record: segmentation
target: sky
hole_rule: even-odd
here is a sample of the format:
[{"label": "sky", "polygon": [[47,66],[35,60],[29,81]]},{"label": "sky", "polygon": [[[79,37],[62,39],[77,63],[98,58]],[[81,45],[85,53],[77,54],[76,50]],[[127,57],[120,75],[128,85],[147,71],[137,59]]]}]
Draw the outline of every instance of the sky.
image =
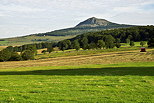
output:
[{"label": "sky", "polygon": [[95,17],[105,19],[112,22],[123,24],[145,25],[154,25],[154,0],[0,0],[0,38],[4,38],[20,36],[32,34],[36,33],[40,33],[47,32],[55,30],[67,28],[76,26],[79,22],[83,21],[91,17]]}]

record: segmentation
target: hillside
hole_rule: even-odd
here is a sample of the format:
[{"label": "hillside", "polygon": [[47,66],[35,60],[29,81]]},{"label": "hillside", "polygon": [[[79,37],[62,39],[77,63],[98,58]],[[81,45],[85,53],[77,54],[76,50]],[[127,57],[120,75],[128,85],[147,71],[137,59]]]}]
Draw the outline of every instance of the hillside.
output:
[{"label": "hillside", "polygon": [[5,39],[1,39],[0,41],[0,45],[4,46],[11,45],[20,45],[34,43],[43,42],[54,41],[58,41],[66,39],[69,39],[75,37],[77,35],[78,35],[89,32],[93,32],[109,29],[122,28],[131,27],[134,25],[129,25],[113,23],[104,19],[100,19],[93,17],[91,18],[90,18],[84,21],[79,23],[79,24],[74,27],[65,29],[57,30],[49,32],[43,33],[33,34],[25,36],[19,37],[9,38]]},{"label": "hillside", "polygon": [[100,19],[93,17],[91,18],[90,18],[84,21],[79,23],[79,24],[72,28],[70,28],[58,30],[53,31],[45,33],[35,34],[33,35],[42,36],[64,36],[73,35],[77,35],[87,32],[99,31],[102,30],[109,29],[120,28],[131,27],[134,25],[129,25],[121,24],[113,23],[104,19]]}]

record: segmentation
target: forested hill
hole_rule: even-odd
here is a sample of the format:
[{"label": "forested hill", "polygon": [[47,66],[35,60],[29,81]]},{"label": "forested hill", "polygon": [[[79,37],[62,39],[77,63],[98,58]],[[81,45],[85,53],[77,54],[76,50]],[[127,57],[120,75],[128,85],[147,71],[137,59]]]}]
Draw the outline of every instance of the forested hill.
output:
[{"label": "forested hill", "polygon": [[76,26],[72,28],[70,28],[58,30],[53,31],[44,33],[34,34],[32,35],[41,36],[64,36],[73,35],[77,35],[88,32],[92,32],[99,31],[107,29],[122,28],[131,27],[135,25],[129,25],[121,24],[113,23],[104,19],[100,19],[93,17],[91,18],[90,18],[82,22],[81,22]]},{"label": "forested hill", "polygon": [[61,50],[66,50],[72,48],[78,50],[79,50],[79,48],[85,49],[83,50],[90,49],[105,48],[114,48],[116,46],[118,48],[122,45],[119,43],[130,43],[131,47],[132,46],[134,45],[134,41],[148,41],[148,46],[150,47],[154,47],[154,26],[137,26],[139,27],[122,28],[110,30],[106,30],[98,32],[93,32],[85,33],[81,35],[79,35],[74,38],[68,40],[64,40],[59,42],[58,45]]},{"label": "forested hill", "polygon": [[121,43],[122,42],[123,43],[131,41],[146,41],[153,37],[154,37],[154,26],[135,26],[137,27],[123,28],[116,29],[110,30],[105,30],[97,32],[91,32],[85,33],[81,35],[79,35],[69,40],[73,41],[76,40],[80,41],[81,39],[85,37],[88,38],[90,44],[90,42],[95,42],[103,38],[105,34],[106,35],[110,35],[114,37],[115,39],[119,39]]}]

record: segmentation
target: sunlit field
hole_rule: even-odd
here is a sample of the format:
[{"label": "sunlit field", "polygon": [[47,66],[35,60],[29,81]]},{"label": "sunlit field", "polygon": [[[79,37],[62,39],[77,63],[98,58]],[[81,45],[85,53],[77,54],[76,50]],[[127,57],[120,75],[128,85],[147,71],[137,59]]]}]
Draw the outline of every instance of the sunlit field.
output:
[{"label": "sunlit field", "polygon": [[153,103],[154,75],[154,62],[142,62],[140,63],[130,63],[99,65],[92,65],[70,66],[51,66],[29,67],[12,68],[6,69],[1,69],[0,72],[0,102],[14,102],[12,103],[20,102],[32,102],[30,103],[37,102],[41,103],[44,102],[107,102],[118,103],[116,102],[127,103],[129,102],[134,103],[138,102],[149,103]]}]

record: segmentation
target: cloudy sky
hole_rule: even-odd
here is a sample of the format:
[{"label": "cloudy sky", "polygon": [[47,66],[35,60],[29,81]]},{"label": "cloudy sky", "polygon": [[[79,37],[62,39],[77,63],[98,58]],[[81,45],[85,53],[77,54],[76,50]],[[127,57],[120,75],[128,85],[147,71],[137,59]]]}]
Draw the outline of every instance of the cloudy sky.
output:
[{"label": "cloudy sky", "polygon": [[0,0],[0,38],[12,37],[25,35],[30,34],[55,30],[65,28],[72,27],[76,25],[80,22],[88,18],[93,17],[101,18],[106,19],[110,21],[122,24],[128,24],[149,25],[154,25],[154,0]]}]

